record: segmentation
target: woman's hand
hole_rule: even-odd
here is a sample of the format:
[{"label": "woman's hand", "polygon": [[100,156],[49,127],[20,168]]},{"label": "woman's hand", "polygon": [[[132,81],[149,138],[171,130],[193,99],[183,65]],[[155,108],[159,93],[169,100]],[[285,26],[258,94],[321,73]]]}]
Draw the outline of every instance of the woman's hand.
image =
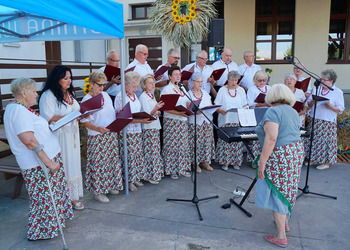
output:
[{"label": "woman's hand", "polygon": [[156,110],[158,110],[163,107],[165,103],[162,101],[160,101],[160,102],[156,104],[156,107],[155,105]]},{"label": "woman's hand", "polygon": [[226,115],[228,113],[227,110],[226,110],[219,108],[218,107],[217,112],[223,115]]},{"label": "woman's hand", "polygon": [[324,104],[328,109],[330,109],[335,112],[338,113],[340,112],[340,109],[337,107],[328,102]]},{"label": "woman's hand", "polygon": [[97,131],[102,134],[103,134],[110,131],[110,130],[105,127],[101,126],[97,126],[96,132]]},{"label": "woman's hand", "polygon": [[315,100],[312,100],[308,102],[308,105],[310,109],[315,103]]},{"label": "woman's hand", "polygon": [[260,164],[260,163],[259,161],[258,172],[258,177],[262,180],[264,180],[265,176],[264,174],[265,168],[265,164]]},{"label": "woman's hand", "polygon": [[60,166],[59,163],[51,161],[47,164],[44,164],[52,171],[50,172],[54,173],[59,170]]}]

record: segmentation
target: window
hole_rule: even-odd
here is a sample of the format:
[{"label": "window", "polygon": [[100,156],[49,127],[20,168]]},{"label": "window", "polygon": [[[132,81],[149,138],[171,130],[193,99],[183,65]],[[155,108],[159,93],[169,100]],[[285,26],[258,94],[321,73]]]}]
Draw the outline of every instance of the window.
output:
[{"label": "window", "polygon": [[256,0],[256,33],[255,42],[256,60],[260,62],[277,63],[284,62],[283,58],[288,55],[293,55],[293,40],[295,16],[295,0]]},{"label": "window", "polygon": [[137,20],[148,19],[152,9],[152,5],[150,4],[147,4],[143,5],[133,5],[131,6],[132,14],[132,20]]},{"label": "window", "polygon": [[350,16],[349,18],[350,12],[350,0],[332,0],[331,3],[330,24],[329,29],[328,56],[328,62],[333,63],[350,63]]}]

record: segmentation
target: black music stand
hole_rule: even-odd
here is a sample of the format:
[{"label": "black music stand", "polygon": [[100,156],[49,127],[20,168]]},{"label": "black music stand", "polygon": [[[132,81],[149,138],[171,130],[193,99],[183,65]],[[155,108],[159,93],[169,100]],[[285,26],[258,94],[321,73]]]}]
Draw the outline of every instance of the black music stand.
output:
[{"label": "black music stand", "polygon": [[[186,95],[186,96],[190,101],[193,105],[193,112],[195,113],[194,132],[194,172],[194,179],[193,184],[194,182],[193,191],[193,197],[191,200],[183,199],[173,199],[167,198],[167,201],[175,201],[188,202],[192,202],[196,207],[199,217],[200,220],[203,220],[203,217],[201,215],[198,204],[201,201],[217,198],[219,198],[219,196],[218,195],[205,198],[199,199],[197,195],[197,170],[196,172],[197,164],[197,156],[196,158],[197,150],[197,144],[196,127],[197,123],[196,118],[197,111],[200,111],[213,126],[218,130],[220,129],[203,113],[203,112],[198,106],[197,104],[193,102],[191,98],[187,95],[185,91],[182,90],[183,85],[179,82],[178,84],[182,93]],[[224,131],[223,133],[228,137],[229,137]]]},{"label": "black music stand", "polygon": [[298,200],[302,195],[307,194],[311,194],[329,198],[336,199],[338,197],[318,193],[312,192],[309,191],[308,178],[309,180],[309,173],[311,158],[312,143],[313,143],[314,134],[315,114],[316,114],[318,95],[318,89],[320,85],[321,84],[326,87],[330,90],[334,90],[333,88],[328,86],[322,82],[318,76],[311,72],[303,68],[298,66],[294,61],[293,59],[296,58],[299,64],[301,64],[298,58],[294,57],[293,55],[286,59],[297,68],[301,70],[311,77],[315,79],[315,81],[314,85],[316,88],[316,96],[315,100],[314,109],[312,120],[311,132],[310,139],[309,151],[307,167],[307,171],[305,184],[304,188],[297,188],[303,192],[297,196]]}]

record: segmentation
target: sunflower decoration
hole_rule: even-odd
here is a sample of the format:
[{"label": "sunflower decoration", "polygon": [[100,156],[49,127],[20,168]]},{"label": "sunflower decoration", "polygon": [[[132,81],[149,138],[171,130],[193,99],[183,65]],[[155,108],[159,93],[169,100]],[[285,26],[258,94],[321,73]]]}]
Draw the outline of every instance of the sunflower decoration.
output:
[{"label": "sunflower decoration", "polygon": [[89,82],[89,77],[88,77],[84,79],[84,83],[85,83],[83,90],[84,90],[84,95],[88,95],[86,94],[90,93],[91,89],[91,86]]},{"label": "sunflower decoration", "polygon": [[153,9],[150,16],[152,27],[165,37],[166,39],[170,41],[177,47],[182,47],[184,46],[189,47],[193,43],[204,40],[207,38],[209,30],[208,28],[210,19],[216,17],[217,14],[214,5],[217,0],[157,0],[153,5]]}]

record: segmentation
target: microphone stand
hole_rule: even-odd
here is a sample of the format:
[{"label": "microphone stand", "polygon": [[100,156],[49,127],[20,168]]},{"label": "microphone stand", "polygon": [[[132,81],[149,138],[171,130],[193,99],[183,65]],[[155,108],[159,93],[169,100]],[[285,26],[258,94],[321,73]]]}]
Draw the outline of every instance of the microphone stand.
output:
[{"label": "microphone stand", "polygon": [[215,129],[220,130],[229,138],[229,135],[216,126],[204,113],[199,107],[196,103],[193,102],[193,101],[187,93],[182,89],[183,85],[180,83],[178,83],[179,87],[182,92],[190,101],[193,105],[193,111],[195,116],[194,119],[194,172],[194,177],[193,184],[194,182],[193,191],[193,197],[191,200],[181,199],[173,199],[167,198],[167,201],[174,201],[191,202],[195,204],[199,217],[199,218],[202,222],[203,218],[200,212],[198,204],[201,201],[217,198],[219,198],[219,196],[218,195],[205,198],[199,199],[197,195],[197,169],[196,171],[197,165],[197,135],[196,131],[197,123],[197,111],[200,111],[209,122],[213,125]]},{"label": "microphone stand", "polygon": [[[309,177],[309,172],[311,159],[311,155],[312,145],[314,137],[314,132],[315,116],[317,107],[318,95],[318,91],[320,84],[321,84],[326,87],[330,90],[335,90],[331,87],[330,87],[321,81],[319,77],[316,75],[303,68],[299,67],[293,60],[294,57],[287,57],[287,59],[285,58],[287,60],[297,68],[301,70],[311,77],[315,79],[315,81],[314,85],[316,88],[316,95],[313,113],[311,129],[310,142],[308,155],[307,170],[306,179],[304,188],[297,188],[302,191],[297,197],[298,200],[302,195],[307,194],[311,194],[329,198],[336,199],[338,197],[318,193],[312,192],[309,191],[309,187],[308,183]],[[300,61],[295,57],[298,61],[300,64]]]}]

